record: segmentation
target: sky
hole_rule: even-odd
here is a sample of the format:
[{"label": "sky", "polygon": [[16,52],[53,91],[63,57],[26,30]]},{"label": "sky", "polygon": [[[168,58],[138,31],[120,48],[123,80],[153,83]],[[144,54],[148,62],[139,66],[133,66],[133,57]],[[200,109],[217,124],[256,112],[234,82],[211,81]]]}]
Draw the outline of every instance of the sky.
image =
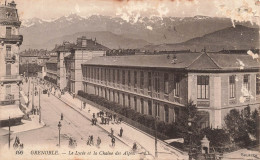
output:
[{"label": "sky", "polygon": [[[45,20],[49,20],[56,19],[62,16],[67,16],[71,14],[75,13],[83,17],[87,17],[93,15],[97,15],[118,16],[128,21],[136,21],[140,17],[145,16],[149,17],[154,16],[158,16],[162,17],[166,16],[179,17],[189,17],[193,16],[200,15],[215,17],[228,17],[236,21],[246,21],[259,22],[260,0],[54,0],[15,0],[21,20],[31,19],[36,17]],[[6,0],[0,0],[0,3],[3,4]],[[11,0],[7,0],[7,2],[11,2]]]}]

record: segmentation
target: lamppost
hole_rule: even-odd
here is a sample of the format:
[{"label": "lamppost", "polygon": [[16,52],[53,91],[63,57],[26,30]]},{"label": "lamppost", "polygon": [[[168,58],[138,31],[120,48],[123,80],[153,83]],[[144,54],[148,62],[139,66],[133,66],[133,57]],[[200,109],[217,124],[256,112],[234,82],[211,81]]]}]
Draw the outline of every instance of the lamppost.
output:
[{"label": "lamppost", "polygon": [[34,106],[34,96],[35,92],[34,94],[35,90],[34,85],[34,80],[32,80],[33,87],[32,94],[32,107],[33,113],[35,112],[34,109],[35,111]]},{"label": "lamppost", "polygon": [[[158,140],[157,135],[157,120],[159,117],[155,115],[155,156],[156,160],[158,157],[157,144],[157,140],[158,142],[157,138]],[[157,105],[156,108],[156,113],[154,114],[157,114]]]},{"label": "lamppost", "polygon": [[10,148],[11,136],[10,138],[11,134],[10,127],[10,117],[9,115],[8,125],[9,123],[9,128],[8,141],[8,146],[10,150]]},{"label": "lamppost", "polygon": [[[156,160],[158,158],[157,143],[158,139],[157,141],[157,120],[159,117],[157,115],[158,111],[157,110],[157,104],[155,107],[155,123],[154,121],[155,129],[155,156]],[[154,72],[151,72],[151,80],[152,78],[151,83],[151,104],[152,108],[154,106],[153,97],[154,80]]]},{"label": "lamppost", "polygon": [[41,109],[40,100],[41,90],[39,86],[39,123],[41,123]]},{"label": "lamppost", "polygon": [[17,82],[19,93],[19,108],[21,105],[21,101],[20,90],[20,86],[21,82],[19,81]]},{"label": "lamppost", "polygon": [[189,138],[189,151],[188,156],[189,154],[189,160],[192,160],[192,155],[191,151],[192,147],[191,148],[192,142],[191,141],[192,131],[191,126],[192,128],[192,120],[189,116],[188,120],[189,132],[188,130]]},{"label": "lamppost", "polygon": [[60,146],[60,131],[62,126],[60,120],[58,125],[59,135],[59,148]]}]

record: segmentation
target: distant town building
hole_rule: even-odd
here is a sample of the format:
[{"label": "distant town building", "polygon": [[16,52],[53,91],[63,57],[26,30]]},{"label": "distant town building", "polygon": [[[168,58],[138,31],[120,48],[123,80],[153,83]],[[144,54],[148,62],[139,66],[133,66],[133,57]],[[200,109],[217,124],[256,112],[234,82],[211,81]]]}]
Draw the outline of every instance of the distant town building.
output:
[{"label": "distant town building", "polygon": [[254,108],[259,107],[260,99],[260,79],[259,70],[260,68],[259,59],[255,59],[246,53],[242,54],[210,53],[189,53],[164,54],[146,55],[110,56],[94,57],[82,64],[83,82],[83,91],[89,94],[94,94],[103,97],[112,102],[115,102],[123,106],[131,108],[142,114],[158,116],[160,120],[169,123],[175,122],[182,114],[182,108],[186,106],[191,99],[198,108],[202,117],[200,124],[201,128],[206,127],[221,128],[224,123],[224,118],[231,109],[241,109],[247,106]]},{"label": "distant town building", "polygon": [[[42,65],[42,70],[40,74],[43,73],[41,74],[45,74],[47,79],[46,80],[50,81],[55,84],[57,85],[57,78],[58,80],[57,73],[57,57],[52,57],[45,63],[46,67],[46,68],[43,66]],[[46,73],[45,72],[46,69]]]},{"label": "distant town building", "polygon": [[50,56],[51,52],[46,50],[40,49],[42,50],[32,49],[28,49],[30,50],[26,50],[20,53],[19,52],[20,60],[20,65],[29,63],[30,64],[37,64],[39,65],[46,62],[50,59],[51,55]]},{"label": "distant town building", "polygon": [[21,23],[17,11],[15,1],[12,2],[4,5],[0,5],[0,56],[0,69],[1,67],[0,76],[0,126],[8,125],[9,116],[12,124],[16,123],[21,121],[23,114],[19,108],[19,103],[20,99],[19,94],[19,84],[22,80],[19,74],[19,55],[18,57],[19,48],[23,41],[23,36],[19,34],[19,30]]}]

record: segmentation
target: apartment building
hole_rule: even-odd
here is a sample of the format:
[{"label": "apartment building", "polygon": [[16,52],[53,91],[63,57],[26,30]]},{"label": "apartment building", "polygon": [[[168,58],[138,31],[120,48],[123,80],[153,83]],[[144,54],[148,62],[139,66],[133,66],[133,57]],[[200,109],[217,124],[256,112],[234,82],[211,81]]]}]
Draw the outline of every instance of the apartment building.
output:
[{"label": "apartment building", "polygon": [[22,80],[19,74],[19,58],[18,54],[20,46],[23,41],[23,36],[19,34],[19,30],[21,23],[17,11],[15,1],[11,1],[13,2],[4,5],[0,5],[0,64],[0,69],[1,67],[0,76],[0,126],[4,126],[8,124],[9,116],[11,120],[11,124],[18,123],[21,121],[23,114],[19,108],[19,103],[20,99],[19,94],[19,86]]}]

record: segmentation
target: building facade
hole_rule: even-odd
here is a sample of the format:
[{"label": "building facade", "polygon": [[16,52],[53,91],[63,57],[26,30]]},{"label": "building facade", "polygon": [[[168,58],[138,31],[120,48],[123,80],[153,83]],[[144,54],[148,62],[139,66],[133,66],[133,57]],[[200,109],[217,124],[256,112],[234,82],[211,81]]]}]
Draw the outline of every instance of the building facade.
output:
[{"label": "building facade", "polygon": [[[57,57],[51,57],[45,64],[45,66],[42,66],[42,74],[45,74],[45,76],[44,77],[48,79],[45,79],[57,85],[57,79],[58,81],[57,72]],[[46,70],[46,73],[45,72]]]},{"label": "building facade", "polygon": [[60,89],[65,90],[64,89],[72,93],[77,93],[79,89],[80,91],[82,88],[82,73],[81,64],[89,60],[94,57],[99,56],[104,56],[108,48],[96,42],[96,40],[88,39],[87,38],[83,36],[83,37],[77,39],[77,40],[76,44],[67,42],[64,42],[63,45],[57,47],[56,51],[57,55],[57,85],[58,85]]},{"label": "building facade", "polygon": [[130,107],[140,113],[154,116],[158,116],[159,120],[164,121],[167,123],[175,122],[182,113],[182,108],[187,106],[188,102],[191,101],[195,104],[203,118],[200,123],[201,127],[205,127],[210,126],[214,128],[223,128],[225,115],[233,108],[241,109],[247,106],[254,108],[259,108],[259,102],[260,85],[259,74],[259,61],[246,54],[203,53],[178,53],[176,54],[118,56],[95,57],[86,62],[82,65],[83,81],[83,91],[90,94],[94,94],[105,98],[110,101],[118,103],[125,107]]},{"label": "building facade", "polygon": [[23,40],[23,36],[19,34],[19,30],[21,23],[19,19],[17,11],[15,1],[11,1],[13,2],[0,6],[0,44],[1,42],[0,49],[0,69],[1,67],[0,76],[0,125],[3,126],[7,124],[9,117],[14,122],[18,122],[22,119],[23,114],[19,108],[19,103],[20,99],[19,94],[19,85],[22,80],[19,74],[19,58],[18,54],[20,45],[21,45]]}]

